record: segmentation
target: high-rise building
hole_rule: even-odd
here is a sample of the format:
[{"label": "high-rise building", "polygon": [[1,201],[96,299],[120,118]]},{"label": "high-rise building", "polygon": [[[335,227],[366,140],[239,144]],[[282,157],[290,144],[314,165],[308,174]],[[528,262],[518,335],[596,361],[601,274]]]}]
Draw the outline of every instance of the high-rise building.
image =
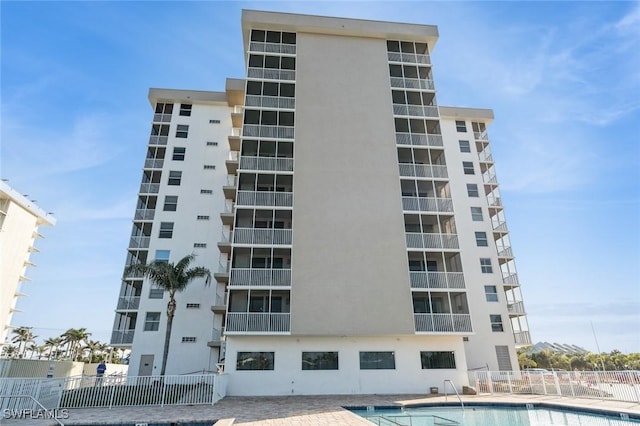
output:
[{"label": "high-rise building", "polygon": [[31,253],[38,251],[35,245],[35,239],[43,237],[38,231],[39,226],[53,226],[56,222],[52,215],[38,207],[36,203],[17,191],[2,180],[0,184],[0,284],[1,291],[0,318],[0,344],[4,343],[8,335],[13,314],[16,310],[16,304],[19,296],[25,296],[21,291],[22,282],[29,281],[26,271],[28,267],[36,266],[30,260]]},{"label": "high-rise building", "polygon": [[[215,369],[221,363],[229,377],[228,394],[417,393],[450,379],[461,387],[470,369],[517,370],[516,346],[531,343],[487,132],[493,116],[492,110],[438,106],[429,53],[439,36],[435,26],[359,20],[244,10],[242,22],[247,74],[245,80],[228,79],[225,93],[151,89],[149,99],[155,111],[127,263],[177,259],[196,251],[198,263],[214,271],[216,285],[193,284],[179,296],[166,373],[180,374]],[[157,374],[161,362],[167,297],[142,279],[124,280],[111,344],[132,346],[130,374]]]}]

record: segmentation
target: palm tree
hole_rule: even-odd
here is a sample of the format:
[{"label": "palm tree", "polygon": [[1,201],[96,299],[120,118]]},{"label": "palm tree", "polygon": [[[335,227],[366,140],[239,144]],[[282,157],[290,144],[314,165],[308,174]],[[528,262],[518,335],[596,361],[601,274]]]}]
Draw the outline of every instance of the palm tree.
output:
[{"label": "palm tree", "polygon": [[15,334],[11,341],[14,343],[18,343],[17,351],[17,355],[22,358],[25,354],[26,348],[27,343],[34,342],[35,337],[31,331],[33,329],[30,327],[26,327],[22,326],[24,327],[19,327],[13,330],[13,334]]},{"label": "palm tree", "polygon": [[38,351],[38,345],[34,342],[31,343],[25,347],[25,352],[28,351],[30,352],[29,359],[33,359],[34,354]]},{"label": "palm tree", "polygon": [[63,339],[60,337],[56,337],[54,338],[49,338],[45,340],[44,345],[45,347],[49,348],[48,360],[51,360],[52,355],[56,355],[58,351]]},{"label": "palm tree", "polygon": [[63,343],[67,343],[67,354],[72,361],[76,361],[79,354],[78,348],[81,343],[86,341],[91,334],[84,328],[75,329],[71,328],[62,334]]},{"label": "palm tree", "polygon": [[16,346],[10,345],[6,345],[2,346],[2,354],[4,357],[11,358],[15,358],[18,352],[18,348]]},{"label": "palm tree", "polygon": [[86,344],[83,349],[84,350],[88,350],[88,362],[92,364],[93,360],[94,353],[101,351],[102,349],[103,344],[102,343],[98,341],[88,340]]},{"label": "palm tree", "polygon": [[161,371],[159,375],[164,376],[166,369],[171,333],[173,319],[175,315],[176,307],[175,294],[184,290],[192,280],[199,278],[205,278],[205,285],[209,284],[211,280],[211,273],[207,268],[201,267],[195,267],[189,268],[190,264],[195,260],[195,254],[191,254],[182,258],[175,264],[164,261],[156,260],[149,264],[134,264],[127,267],[124,272],[125,277],[137,274],[142,275],[159,287],[169,292],[169,301],[167,307],[167,322]]}]

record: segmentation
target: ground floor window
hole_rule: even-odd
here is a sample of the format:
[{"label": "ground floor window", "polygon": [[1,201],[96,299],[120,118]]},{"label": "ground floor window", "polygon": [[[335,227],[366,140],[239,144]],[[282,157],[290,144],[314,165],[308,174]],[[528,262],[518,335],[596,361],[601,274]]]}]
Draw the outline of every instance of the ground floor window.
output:
[{"label": "ground floor window", "polygon": [[338,352],[302,352],[302,370],[338,370]]},{"label": "ground floor window", "polygon": [[395,369],[395,352],[360,352],[360,370],[371,369]]},{"label": "ground floor window", "polygon": [[422,369],[456,369],[454,352],[427,352],[421,351],[420,353]]},{"label": "ground floor window", "polygon": [[238,352],[237,355],[236,366],[236,370],[274,370],[274,352]]}]

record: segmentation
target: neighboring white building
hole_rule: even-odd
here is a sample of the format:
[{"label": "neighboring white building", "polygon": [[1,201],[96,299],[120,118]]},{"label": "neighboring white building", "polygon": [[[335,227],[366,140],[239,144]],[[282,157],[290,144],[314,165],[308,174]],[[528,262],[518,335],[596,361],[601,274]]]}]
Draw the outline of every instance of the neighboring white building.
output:
[{"label": "neighboring white building", "polygon": [[[172,262],[193,251],[199,254],[198,263],[215,272],[216,284],[208,288],[196,282],[178,297],[167,374],[212,370],[221,362],[229,378],[229,395],[380,393],[414,393],[453,379],[458,387],[467,383],[467,369],[517,370],[516,345],[531,344],[486,128],[494,120],[492,110],[438,106],[429,55],[439,35],[435,26],[371,21],[244,10],[242,22],[247,68],[246,80],[228,80],[225,93],[151,89],[149,99],[155,111],[127,264],[168,257]],[[131,374],[158,374],[162,353],[167,299],[141,279],[124,281],[117,309],[112,345],[132,346]]]},{"label": "neighboring white building", "polygon": [[43,237],[37,230],[42,225],[54,226],[56,221],[51,215],[40,208],[32,201],[12,188],[6,182],[0,181],[0,287],[1,291],[0,320],[0,344],[4,343],[9,333],[12,316],[15,310],[18,297],[25,295],[21,291],[21,283],[28,280],[26,272],[27,267],[35,265],[29,260],[32,252],[38,251],[35,246],[35,239]]}]

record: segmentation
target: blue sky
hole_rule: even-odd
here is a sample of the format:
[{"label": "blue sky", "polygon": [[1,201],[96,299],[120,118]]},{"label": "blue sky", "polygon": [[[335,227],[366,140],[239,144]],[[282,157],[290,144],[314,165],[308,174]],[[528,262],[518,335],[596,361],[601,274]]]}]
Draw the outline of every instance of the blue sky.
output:
[{"label": "blue sky", "polygon": [[69,328],[87,327],[95,339],[109,341],[152,114],[146,95],[149,87],[223,91],[226,77],[244,77],[240,12],[245,8],[438,25],[440,37],[432,56],[439,105],[493,108],[496,119],[489,132],[533,340],[572,343],[596,351],[592,321],[601,350],[640,351],[640,45],[640,4],[636,2],[120,2],[0,2],[1,21],[1,178],[57,217],[57,226],[40,230],[47,237],[37,243],[41,251],[32,257],[38,267],[27,271],[31,282],[22,287],[29,297],[21,299],[12,325],[34,326],[36,335],[52,338]]}]

